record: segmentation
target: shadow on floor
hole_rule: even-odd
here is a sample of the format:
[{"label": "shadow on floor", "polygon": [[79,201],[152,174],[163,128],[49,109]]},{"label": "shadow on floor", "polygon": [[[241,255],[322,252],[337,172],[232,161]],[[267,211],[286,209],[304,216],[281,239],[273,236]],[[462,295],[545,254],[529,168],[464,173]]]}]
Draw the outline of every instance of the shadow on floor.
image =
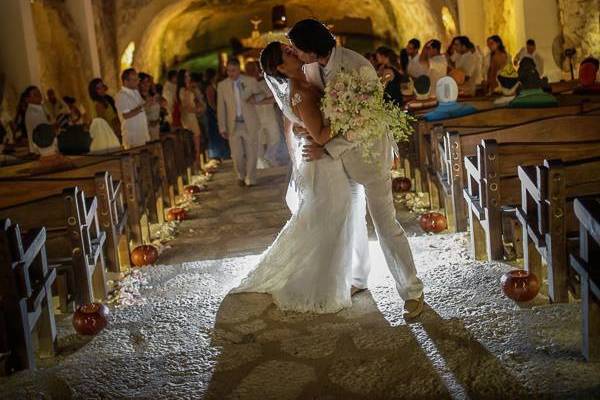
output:
[{"label": "shadow on floor", "polygon": [[521,399],[529,396],[517,378],[512,374],[468,332],[460,320],[445,320],[429,307],[419,320],[409,325],[392,326],[378,309],[375,301],[368,291],[353,298],[353,307],[335,314],[321,315],[281,312],[272,304],[270,295],[254,294],[229,294],[221,303],[214,326],[212,345],[220,349],[220,354],[215,363],[214,371],[205,399],[350,399],[433,399],[456,398],[487,399]]}]

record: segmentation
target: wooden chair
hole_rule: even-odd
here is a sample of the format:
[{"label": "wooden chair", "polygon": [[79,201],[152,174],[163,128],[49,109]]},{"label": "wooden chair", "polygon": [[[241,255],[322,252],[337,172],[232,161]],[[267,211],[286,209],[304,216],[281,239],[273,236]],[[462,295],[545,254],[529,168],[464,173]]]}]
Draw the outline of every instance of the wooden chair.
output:
[{"label": "wooden chair", "polygon": [[98,219],[103,230],[107,233],[106,262],[109,271],[118,273],[127,271],[130,267],[129,234],[127,206],[124,202],[123,186],[122,182],[113,180],[111,175],[107,171],[97,173],[93,176],[79,177],[75,176],[59,178],[36,177],[4,178],[0,178],[0,207],[8,207],[53,195],[59,195],[63,192],[64,188],[77,186],[90,196],[96,196],[98,200]]},{"label": "wooden chair", "polygon": [[[517,216],[522,226],[524,265],[527,270],[531,271],[540,278],[547,277],[549,298],[555,302],[568,302],[570,285],[568,259],[568,238],[576,238],[579,232],[579,225],[573,211],[573,201],[576,197],[594,195],[600,195],[600,157],[566,162],[559,160],[545,160],[542,166],[519,166],[518,173],[521,184],[521,203],[517,210]],[[546,274],[542,268],[542,260],[547,264]]]},{"label": "wooden chair", "polygon": [[591,157],[600,156],[600,141],[585,142],[519,143],[499,143],[495,140],[482,140],[482,144],[477,146],[477,155],[463,158],[467,177],[467,186],[464,190],[464,197],[467,203],[467,209],[469,217],[469,229],[471,236],[472,252],[477,259],[485,258],[492,260],[502,259],[503,255],[502,228],[502,218],[503,208],[509,207],[514,215],[515,206],[520,203],[520,183],[518,175],[518,165],[527,166],[541,163],[547,158],[559,158],[565,161],[571,161]]},{"label": "wooden chair", "polygon": [[13,371],[35,368],[34,343],[33,336],[37,331],[39,352],[42,357],[55,355],[57,334],[55,323],[52,291],[51,287],[56,277],[56,270],[49,268],[46,253],[46,230],[42,228],[32,229],[27,235],[23,236],[18,225],[13,225],[9,219],[0,221],[0,375],[5,375]]},{"label": "wooden chair", "polygon": [[47,251],[50,262],[57,271],[57,289],[60,300],[61,311],[66,312],[73,309],[75,305],[90,303],[106,297],[108,290],[107,278],[105,273],[104,250],[106,235],[100,228],[97,215],[98,203],[96,197],[86,198],[78,187],[64,189],[63,193],[7,207],[0,208],[0,218],[13,218],[20,221],[20,225],[25,229],[32,229],[40,225],[45,226],[47,234]]},{"label": "wooden chair", "polygon": [[574,211],[579,223],[579,249],[577,253],[570,256],[571,267],[579,276],[581,288],[582,330],[583,335],[582,346],[582,352],[587,361],[600,361],[600,230],[600,198],[583,198],[574,200]]},{"label": "wooden chair", "polygon": [[431,198],[438,198],[440,205],[444,207],[451,228],[457,231],[463,231],[467,229],[467,215],[462,193],[466,180],[466,175],[462,158],[475,155],[477,146],[483,140],[495,139],[498,143],[509,142],[515,143],[520,142],[534,143],[532,142],[579,141],[600,140],[600,115],[578,115],[547,118],[537,120],[514,126],[501,128],[481,130],[472,128],[460,131],[444,131],[442,126],[436,126],[432,133],[437,139],[437,151],[432,152],[432,160],[430,172],[433,176],[429,181],[434,183],[430,188]]}]

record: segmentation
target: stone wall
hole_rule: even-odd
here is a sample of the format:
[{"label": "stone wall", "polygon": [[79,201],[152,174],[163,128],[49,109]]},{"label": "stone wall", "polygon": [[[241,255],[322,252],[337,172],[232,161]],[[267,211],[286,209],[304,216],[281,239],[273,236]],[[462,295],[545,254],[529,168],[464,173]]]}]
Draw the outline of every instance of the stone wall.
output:
[{"label": "stone wall", "polygon": [[558,0],[564,43],[564,48],[575,47],[580,60],[590,55],[600,58],[600,0]]},{"label": "stone wall", "polygon": [[105,82],[114,93],[118,88],[119,76],[117,44],[116,25],[116,5],[115,0],[93,0],[92,3],[94,8],[95,22],[95,30],[98,47],[102,77]]},{"label": "stone wall", "polygon": [[73,21],[64,4],[61,0],[39,0],[32,4],[32,13],[35,27],[39,57],[42,91],[52,88],[56,90],[60,97],[67,95],[72,96],[87,107],[88,98],[86,88],[86,83],[91,77],[91,66],[83,59],[80,38]]}]

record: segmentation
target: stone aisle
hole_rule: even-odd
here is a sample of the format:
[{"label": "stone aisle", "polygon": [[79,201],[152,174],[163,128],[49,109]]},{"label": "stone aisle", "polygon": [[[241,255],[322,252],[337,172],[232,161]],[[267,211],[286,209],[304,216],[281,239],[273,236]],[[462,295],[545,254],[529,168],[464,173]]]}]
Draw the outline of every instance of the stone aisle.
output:
[{"label": "stone aisle", "polygon": [[507,264],[472,262],[467,251],[467,238],[464,234],[419,235],[412,215],[401,211],[399,217],[408,228],[417,266],[426,286],[427,309],[419,320],[408,325],[401,317],[402,303],[387,272],[377,242],[371,241],[373,271],[369,291],[355,296],[352,307],[334,315],[284,314],[273,306],[268,295],[250,294],[228,295],[272,240],[289,216],[283,202],[287,169],[261,171],[259,185],[251,189],[237,188],[228,164],[209,185],[210,189],[190,211],[190,220],[181,223],[179,236],[161,256],[159,266],[144,268],[133,283],[141,295],[136,304],[113,310],[110,326],[92,340],[75,336],[68,318],[59,320],[60,356],[43,362],[37,371],[20,373],[0,380],[0,398],[93,399],[421,399],[468,398],[472,399],[587,398],[600,397],[600,365],[584,363],[579,352],[580,330],[578,305],[547,305],[540,296],[530,304],[519,306],[501,296],[499,278],[508,268]]}]

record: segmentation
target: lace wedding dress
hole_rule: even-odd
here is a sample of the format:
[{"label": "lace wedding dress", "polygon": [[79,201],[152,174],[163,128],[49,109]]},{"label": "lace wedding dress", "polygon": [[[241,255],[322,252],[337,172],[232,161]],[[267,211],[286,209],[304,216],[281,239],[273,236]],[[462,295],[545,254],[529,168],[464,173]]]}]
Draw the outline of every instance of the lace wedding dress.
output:
[{"label": "lace wedding dress", "polygon": [[[358,260],[353,250],[355,232],[365,233],[366,229],[357,224],[365,224],[364,214],[359,205],[352,205],[349,180],[340,161],[327,157],[311,162],[305,162],[302,158],[301,151],[304,139],[294,137],[293,142],[293,175],[285,198],[293,214],[273,243],[261,256],[257,265],[233,292],[255,292],[271,294],[275,303],[280,309],[300,312],[333,313],[351,305],[351,291],[353,263],[369,261],[364,258]],[[288,91],[279,98],[284,101],[280,106],[288,118],[297,124],[303,124],[291,110]],[[296,94],[292,100],[295,106],[302,99]],[[365,236],[358,241],[368,241]]]}]

